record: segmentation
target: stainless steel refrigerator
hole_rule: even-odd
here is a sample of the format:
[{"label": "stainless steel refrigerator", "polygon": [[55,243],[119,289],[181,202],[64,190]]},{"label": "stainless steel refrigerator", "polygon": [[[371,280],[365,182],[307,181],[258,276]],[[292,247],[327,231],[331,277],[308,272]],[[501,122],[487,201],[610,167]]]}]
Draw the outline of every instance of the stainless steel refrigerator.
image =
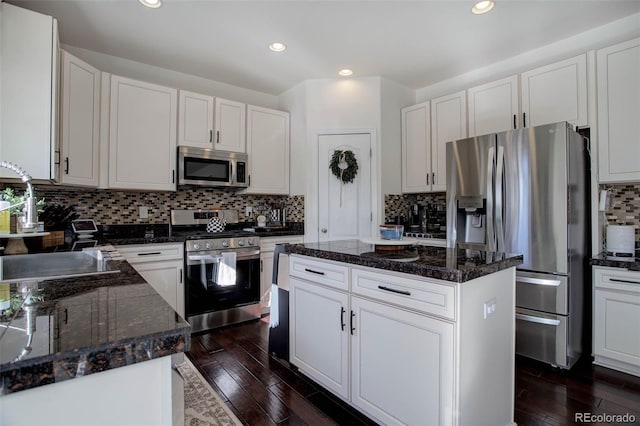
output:
[{"label": "stainless steel refrigerator", "polygon": [[581,355],[584,345],[584,305],[589,276],[585,271],[589,243],[588,172],[587,153],[583,139],[566,122],[534,127],[449,142],[446,147],[447,169],[447,242],[449,247],[524,254],[524,262],[516,271],[516,352],[562,368],[570,368]]}]

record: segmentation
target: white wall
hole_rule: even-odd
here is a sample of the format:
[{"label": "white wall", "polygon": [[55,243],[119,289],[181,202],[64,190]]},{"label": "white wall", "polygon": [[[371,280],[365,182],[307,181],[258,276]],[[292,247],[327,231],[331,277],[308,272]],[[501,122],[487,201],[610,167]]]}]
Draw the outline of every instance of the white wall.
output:
[{"label": "white wall", "polygon": [[306,170],[307,166],[306,159],[308,158],[306,141],[307,133],[306,89],[306,85],[304,82],[282,93],[279,97],[279,109],[289,111],[290,113],[290,195],[304,195],[306,192]]},{"label": "white wall", "polygon": [[386,78],[381,78],[381,92],[380,96],[381,110],[380,154],[381,164],[381,196],[388,194],[401,194],[401,169],[402,165],[401,154],[401,108],[406,106],[415,104],[415,91]]},{"label": "white wall", "polygon": [[492,64],[432,85],[421,88],[416,91],[416,99],[417,103],[429,100],[433,98],[463,90],[477,85],[496,80],[534,68],[578,55],[593,49],[597,49],[640,36],[640,14],[634,14],[611,23],[571,37],[521,54],[503,61]]},{"label": "white wall", "polygon": [[63,45],[62,48],[104,72],[171,87],[178,89],[183,89],[268,108],[277,108],[278,102],[278,97],[272,95],[219,82],[134,61],[68,45]]},{"label": "white wall", "polygon": [[310,168],[309,161],[312,156],[308,149],[312,144],[313,135],[320,131],[330,130],[375,129],[379,135],[381,122],[380,115],[380,77],[366,78],[308,80],[281,94],[279,98],[279,107],[291,113],[291,195],[306,194]]}]

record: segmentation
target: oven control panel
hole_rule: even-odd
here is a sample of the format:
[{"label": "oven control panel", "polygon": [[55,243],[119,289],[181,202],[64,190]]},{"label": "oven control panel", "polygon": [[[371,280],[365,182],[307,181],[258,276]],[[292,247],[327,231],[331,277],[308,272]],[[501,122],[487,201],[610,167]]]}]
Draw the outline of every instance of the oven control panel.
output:
[{"label": "oven control panel", "polygon": [[238,248],[249,247],[259,247],[260,243],[260,237],[235,237],[233,238],[201,239],[197,240],[186,240],[186,251],[188,252],[208,250],[221,250]]}]

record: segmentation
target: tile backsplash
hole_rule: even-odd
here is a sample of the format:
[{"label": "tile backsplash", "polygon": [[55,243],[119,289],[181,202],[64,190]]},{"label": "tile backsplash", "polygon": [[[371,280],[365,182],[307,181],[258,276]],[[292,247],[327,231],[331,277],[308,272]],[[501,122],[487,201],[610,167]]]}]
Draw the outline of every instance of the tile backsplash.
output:
[{"label": "tile backsplash", "polygon": [[[607,209],[604,213],[605,223],[625,225],[636,225],[635,238],[637,243],[640,242],[640,184],[617,184],[613,185],[601,185],[599,190],[609,190],[610,198]],[[602,214],[599,220],[603,220]]]},{"label": "tile backsplash", "polygon": [[[156,224],[169,223],[169,214],[171,209],[208,209],[215,206],[224,209],[238,209],[240,222],[253,221],[256,216],[273,205],[285,207],[287,214],[287,222],[304,222],[304,196],[241,195],[231,191],[196,188],[182,189],[176,192],[149,192],[67,188],[40,185],[35,188],[37,198],[44,198],[47,204],[74,205],[79,216],[83,218],[93,218],[99,224],[130,224],[147,223]],[[148,206],[148,219],[139,219],[139,206]],[[245,217],[245,206],[252,206],[254,213],[253,218]]]},{"label": "tile backsplash", "polygon": [[442,226],[446,226],[446,192],[441,192],[437,193],[403,194],[402,195],[390,194],[384,195],[384,215],[386,223],[396,222],[396,216],[402,216],[406,221],[410,209],[412,205],[417,204],[421,206],[433,206],[437,212],[434,219],[438,221]]}]

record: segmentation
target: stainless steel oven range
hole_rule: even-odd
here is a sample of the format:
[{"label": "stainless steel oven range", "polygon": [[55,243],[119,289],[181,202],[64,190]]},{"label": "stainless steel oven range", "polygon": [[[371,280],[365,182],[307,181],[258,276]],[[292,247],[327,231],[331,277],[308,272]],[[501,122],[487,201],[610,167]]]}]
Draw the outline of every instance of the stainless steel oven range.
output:
[{"label": "stainless steel oven range", "polygon": [[175,210],[171,212],[172,234],[185,236],[185,307],[186,319],[191,325],[194,333],[226,325],[260,318],[260,239],[255,234],[239,230],[226,230],[222,232],[206,232],[206,224],[214,212],[205,210]]}]

